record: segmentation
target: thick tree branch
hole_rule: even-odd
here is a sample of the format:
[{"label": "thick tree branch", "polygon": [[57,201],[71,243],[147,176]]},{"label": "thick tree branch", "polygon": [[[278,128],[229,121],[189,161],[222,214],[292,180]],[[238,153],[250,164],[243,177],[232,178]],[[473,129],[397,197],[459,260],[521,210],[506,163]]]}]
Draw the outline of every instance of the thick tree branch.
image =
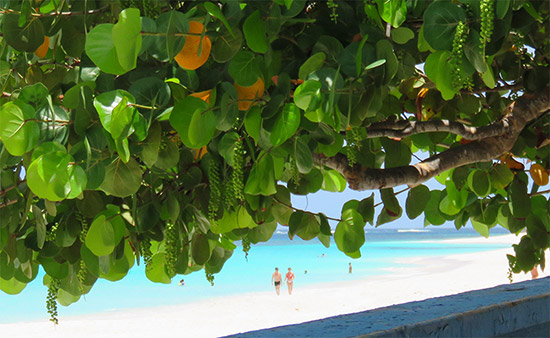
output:
[{"label": "thick tree branch", "polygon": [[477,140],[467,144],[456,146],[431,157],[417,164],[400,167],[381,169],[364,168],[358,165],[353,167],[349,166],[345,155],[339,154],[334,157],[328,158],[318,154],[314,154],[314,159],[317,164],[324,165],[340,172],[346,179],[351,189],[360,191],[394,187],[401,185],[416,186],[445,171],[465,165],[492,160],[507,152],[511,149],[527,123],[537,118],[550,109],[550,87],[536,95],[526,94],[516,101],[511,111],[506,114],[502,120],[506,122],[506,133]]},{"label": "thick tree branch", "polygon": [[446,120],[437,120],[420,122],[416,121],[402,120],[394,122],[385,122],[375,123],[366,128],[367,134],[367,138],[388,137],[397,138],[402,138],[421,133],[438,132],[446,132],[458,135],[467,140],[480,140],[489,137],[505,134],[509,128],[509,124],[505,116],[504,118],[488,126],[478,127],[469,126],[458,122]]}]

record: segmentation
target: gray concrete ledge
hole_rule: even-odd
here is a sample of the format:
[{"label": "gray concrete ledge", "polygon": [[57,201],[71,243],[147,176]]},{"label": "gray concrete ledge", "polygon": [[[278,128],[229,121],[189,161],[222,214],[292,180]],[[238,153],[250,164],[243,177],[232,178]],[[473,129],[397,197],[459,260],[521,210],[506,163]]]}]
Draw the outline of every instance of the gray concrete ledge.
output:
[{"label": "gray concrete ledge", "polygon": [[233,338],[273,337],[550,337],[550,277],[513,284],[508,284],[486,289],[467,292],[450,296],[435,298],[351,314],[338,316],[304,323],[248,332],[229,336]]}]

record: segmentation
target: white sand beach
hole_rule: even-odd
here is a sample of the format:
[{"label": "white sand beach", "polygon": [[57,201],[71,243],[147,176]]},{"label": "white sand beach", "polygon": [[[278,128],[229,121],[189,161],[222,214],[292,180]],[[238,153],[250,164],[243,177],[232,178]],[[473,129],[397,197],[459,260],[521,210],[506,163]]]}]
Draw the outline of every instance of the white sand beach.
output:
[{"label": "white sand beach", "polygon": [[[182,305],[140,309],[72,317],[61,317],[59,325],[55,326],[48,321],[24,322],[0,324],[0,331],[3,337],[141,337],[151,336],[164,337],[172,336],[185,337],[217,337],[242,332],[314,320],[342,314],[357,312],[375,308],[495,286],[508,283],[508,265],[506,254],[512,252],[511,248],[478,253],[444,256],[437,259],[429,258],[413,258],[399,262],[406,264],[406,268],[388,268],[388,274],[367,279],[301,287],[297,279],[293,295],[289,296],[284,286],[279,297],[274,291],[223,297]],[[452,241],[477,242],[495,241],[512,244],[520,241],[513,235],[490,237],[489,239],[479,238]],[[514,282],[531,279],[530,274],[514,275]],[[541,278],[549,275],[547,270],[539,273]]]}]

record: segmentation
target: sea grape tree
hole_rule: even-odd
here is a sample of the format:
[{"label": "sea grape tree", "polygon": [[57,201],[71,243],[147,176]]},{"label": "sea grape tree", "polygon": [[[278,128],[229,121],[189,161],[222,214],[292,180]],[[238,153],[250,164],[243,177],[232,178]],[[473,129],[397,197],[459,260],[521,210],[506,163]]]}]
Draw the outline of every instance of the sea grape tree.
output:
[{"label": "sea grape tree", "polygon": [[[345,204],[333,235],[337,247],[350,257],[359,257],[367,225],[378,226],[403,218],[423,217],[426,225],[439,225],[452,220],[458,230],[469,222],[481,235],[488,236],[491,228],[501,226],[516,234],[527,230],[509,258],[514,273],[545,264],[544,250],[550,247],[550,205],[547,186],[550,166],[549,9],[548,1],[510,0],[477,0],[433,1],[407,0],[321,1],[285,0],[266,1],[40,0],[0,1],[1,24],[0,57],[0,290],[16,295],[44,269],[44,284],[49,287],[48,308],[55,317],[55,304],[69,305],[91,290],[97,279],[122,280],[134,264],[146,264],[146,275],[152,282],[169,283],[174,276],[204,270],[211,280],[241,241],[243,247],[270,239],[278,224],[289,226],[289,236],[309,240],[317,238],[328,247],[332,235],[327,215],[293,208],[290,195],[307,195],[322,190],[340,192],[347,186],[358,191],[377,190]],[[435,177],[445,188],[437,191],[422,183]],[[407,193],[405,206],[395,197]]]}]

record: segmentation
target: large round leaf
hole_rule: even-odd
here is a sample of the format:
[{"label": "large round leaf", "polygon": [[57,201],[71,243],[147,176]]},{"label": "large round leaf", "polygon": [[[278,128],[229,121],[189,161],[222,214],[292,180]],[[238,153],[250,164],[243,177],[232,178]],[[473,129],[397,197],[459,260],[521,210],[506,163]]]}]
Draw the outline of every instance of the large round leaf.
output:
[{"label": "large round leaf", "polygon": [[260,12],[257,10],[246,19],[243,25],[243,29],[245,37],[247,44],[251,50],[257,53],[264,53],[268,50],[268,46],[266,38],[265,23],[260,16]]},{"label": "large round leaf", "polygon": [[140,11],[136,8],[127,8],[120,12],[119,20],[112,29],[112,38],[116,52],[118,63],[127,71],[136,67],[136,62],[141,46],[142,41],[141,32]]},{"label": "large round leaf", "polygon": [[28,284],[20,282],[14,277],[10,278],[12,279],[6,280],[0,278],[0,290],[1,290],[7,294],[11,295],[15,295],[20,293],[27,285]]},{"label": "large round leaf", "polygon": [[362,216],[356,211],[352,209],[346,209],[342,214],[342,221],[339,222],[334,233],[334,239],[337,245],[338,249],[345,253],[352,253],[358,251],[365,242],[364,223]]},{"label": "large round leaf", "polygon": [[406,201],[406,212],[409,219],[414,219],[423,213],[427,204],[430,199],[430,192],[429,188],[423,185],[418,186],[413,188],[409,191]]},{"label": "large round leaf", "polygon": [[321,82],[313,80],[308,80],[303,83],[299,85],[296,89],[294,93],[294,103],[301,109],[307,111],[311,109],[316,109],[321,99]]},{"label": "large round leaf", "polygon": [[114,24],[99,24],[90,31],[86,37],[85,50],[88,56],[103,72],[111,74],[120,75],[129,70],[123,67],[118,60],[115,44],[113,40],[113,32]]},{"label": "large round leaf", "polygon": [[23,25],[19,25],[19,20],[20,16],[17,14],[4,14],[2,20],[2,29],[3,37],[10,46],[19,51],[24,52],[33,52],[43,43],[45,34],[43,25],[41,20],[35,19],[25,21]]},{"label": "large round leaf", "polygon": [[437,50],[451,50],[455,30],[457,25],[460,21],[465,22],[466,20],[466,16],[464,11],[458,4],[452,3],[449,1],[435,1],[428,7],[424,13],[424,17],[423,34],[425,39],[431,47]]},{"label": "large round leaf", "polygon": [[471,172],[467,178],[467,182],[470,189],[472,191],[479,197],[484,197],[488,195],[491,189],[491,183],[489,177],[486,172],[476,169]]},{"label": "large round leaf", "polygon": [[147,267],[145,272],[148,279],[152,281],[157,283],[170,284],[172,279],[167,275],[165,267],[165,253],[157,253],[152,257],[151,262]]},{"label": "large round leaf", "polygon": [[183,143],[190,148],[198,149],[208,144],[212,138],[216,129],[217,120],[213,112],[205,101],[195,97],[189,96],[176,104],[170,116],[170,122],[179,134]]},{"label": "large round leaf", "polygon": [[298,128],[300,123],[301,115],[300,110],[295,104],[289,103],[284,106],[283,109],[276,118],[270,137],[271,143],[274,145],[278,145],[283,143],[295,133]]},{"label": "large round leaf", "polygon": [[129,92],[122,90],[116,90],[99,94],[94,100],[93,104],[97,111],[104,129],[113,135],[114,140],[127,137],[134,132],[134,123],[137,119],[138,114],[136,108],[131,104],[135,103],[135,98]]},{"label": "large round leaf", "polygon": [[136,161],[131,157],[127,163],[125,163],[119,158],[117,158],[107,166],[105,170],[105,177],[103,182],[100,187],[105,193],[120,197],[125,197],[133,194],[137,192],[141,186],[142,174],[141,168]]},{"label": "large round leaf", "polygon": [[195,234],[192,240],[192,257],[196,264],[203,265],[209,260],[211,253],[210,245],[207,237],[203,234]]},{"label": "large round leaf", "polygon": [[105,215],[99,215],[92,223],[87,233],[85,240],[86,245],[94,255],[99,256],[104,256],[110,254],[114,249],[116,245],[115,240],[115,232],[111,222],[107,220]]},{"label": "large round leaf", "polygon": [[316,237],[320,232],[320,222],[316,215],[308,213],[301,211],[296,211],[291,215],[289,222],[289,230],[288,234],[291,239],[296,235],[297,235],[304,240],[310,240]]},{"label": "large round leaf", "polygon": [[260,73],[260,68],[258,63],[253,53],[249,51],[240,51],[234,56],[229,65],[228,71],[238,85],[245,87],[251,86],[258,80]]},{"label": "large round leaf", "polygon": [[268,153],[263,153],[257,163],[252,168],[244,189],[245,193],[252,195],[257,195],[261,194],[267,196],[271,195],[276,193],[276,185],[274,163],[272,156]]},{"label": "large round leaf", "polygon": [[9,153],[15,156],[20,156],[32,149],[37,144],[40,132],[40,129],[36,121],[27,121],[34,118],[34,110],[30,105],[20,102],[9,102],[2,105],[0,112],[0,138],[5,146]]}]

